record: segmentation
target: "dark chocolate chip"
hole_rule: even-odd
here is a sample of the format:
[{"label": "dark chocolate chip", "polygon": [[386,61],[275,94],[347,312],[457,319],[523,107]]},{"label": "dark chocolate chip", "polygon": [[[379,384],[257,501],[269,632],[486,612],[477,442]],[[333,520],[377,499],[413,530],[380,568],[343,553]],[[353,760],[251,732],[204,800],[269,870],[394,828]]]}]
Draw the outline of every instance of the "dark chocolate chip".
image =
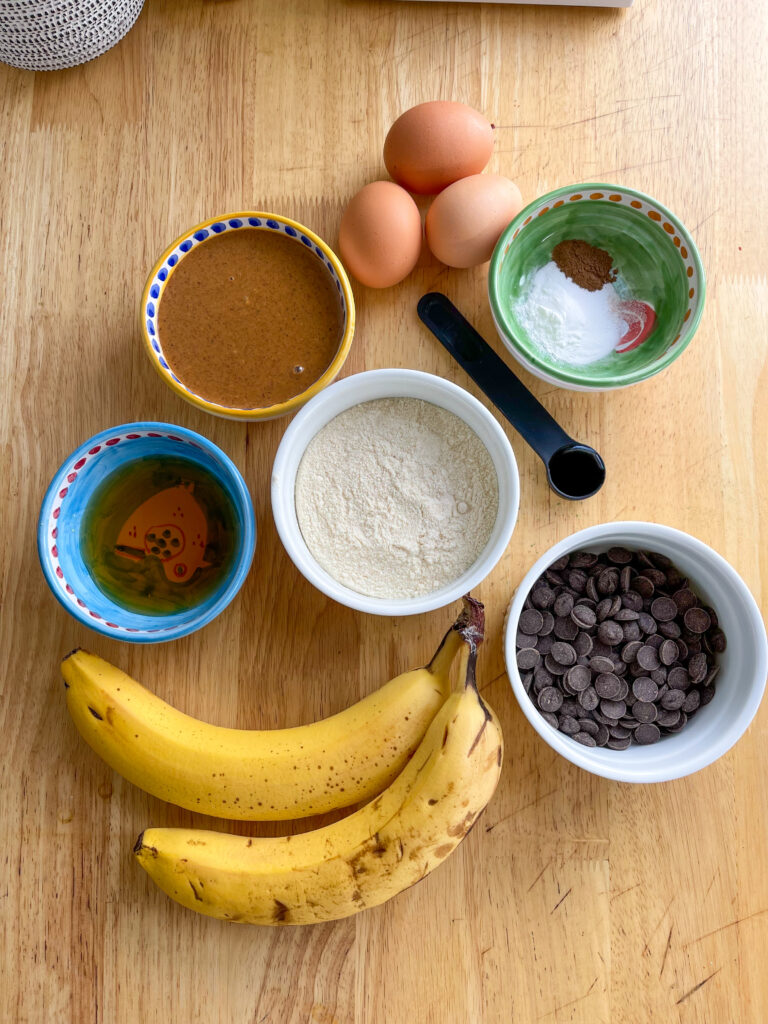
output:
[{"label": "dark chocolate chip", "polygon": [[570,617],[573,623],[581,630],[589,629],[595,625],[596,621],[596,612],[590,606],[583,604],[578,604],[570,611]]},{"label": "dark chocolate chip", "polygon": [[653,600],[650,609],[651,613],[658,622],[667,622],[673,620],[677,614],[677,606],[672,598],[664,596],[659,596]]},{"label": "dark chocolate chip", "polygon": [[584,710],[590,711],[595,709],[599,703],[599,697],[594,687],[590,685],[590,686],[578,695],[578,700]]},{"label": "dark chocolate chip", "polygon": [[679,651],[676,641],[672,639],[666,639],[661,645],[658,651],[658,655],[659,659],[663,665],[668,666],[672,665],[678,659]]},{"label": "dark chocolate chip", "polygon": [[615,738],[610,738],[605,745],[610,749],[617,750],[625,750],[631,745],[631,735],[628,735],[625,739]]},{"label": "dark chocolate chip", "polygon": [[551,634],[554,627],[554,617],[551,612],[547,611],[539,612],[542,616],[542,625],[537,632],[540,637]]},{"label": "dark chocolate chip", "polygon": [[659,668],[660,664],[658,653],[653,646],[646,644],[639,649],[636,658],[637,662],[641,667],[647,671],[651,671]]},{"label": "dark chocolate chip", "polygon": [[556,617],[554,625],[554,634],[558,639],[569,642],[575,639],[579,631],[578,627],[571,617]]},{"label": "dark chocolate chip", "polygon": [[576,652],[573,646],[564,642],[557,642],[552,645],[551,656],[559,665],[568,666],[574,665],[577,657]]},{"label": "dark chocolate chip", "polygon": [[554,659],[551,652],[544,657],[544,664],[547,670],[554,676],[562,676],[567,671],[567,667],[562,665]]},{"label": "dark chocolate chip", "polygon": [[687,610],[684,614],[683,619],[685,626],[690,632],[697,634],[705,633],[711,627],[711,620],[709,615],[703,608],[693,607]]},{"label": "dark chocolate chip", "polygon": [[588,656],[591,652],[593,648],[593,641],[587,632],[579,632],[573,642],[573,644],[578,656]]},{"label": "dark chocolate chip", "polygon": [[693,655],[690,659],[687,666],[688,673],[693,684],[701,683],[706,677],[708,672],[707,656],[703,653],[699,653]]},{"label": "dark chocolate chip", "polygon": [[590,669],[582,665],[573,665],[566,674],[565,678],[572,689],[577,693],[587,689],[591,682],[592,676]]},{"label": "dark chocolate chip", "polygon": [[701,695],[699,691],[695,689],[692,689],[686,693],[684,702],[682,706],[682,711],[689,715],[695,712],[699,707],[701,703]]},{"label": "dark chocolate chip", "polygon": [[617,700],[624,687],[619,677],[612,673],[601,673],[595,680],[594,685],[599,697],[609,700]]},{"label": "dark chocolate chip", "polygon": [[618,644],[624,639],[624,632],[622,627],[617,623],[611,620],[606,620],[598,625],[597,633],[598,639],[605,644],[611,646]]},{"label": "dark chocolate chip", "polygon": [[628,665],[635,661],[638,652],[641,648],[643,646],[641,641],[637,640],[625,643],[621,651],[621,658]]},{"label": "dark chocolate chip", "polygon": [[556,712],[561,708],[563,701],[563,696],[561,692],[554,687],[546,687],[538,694],[538,705],[541,711]]},{"label": "dark chocolate chip", "polygon": [[660,730],[656,724],[640,724],[634,733],[634,739],[636,743],[643,745],[648,745],[657,742],[661,736]]},{"label": "dark chocolate chip", "polygon": [[661,706],[667,710],[678,710],[682,708],[686,698],[686,693],[678,689],[671,689],[660,698]]},{"label": "dark chocolate chip", "polygon": [[649,724],[656,721],[658,714],[658,710],[655,703],[636,701],[632,708],[632,714],[638,723]]},{"label": "dark chocolate chip", "polygon": [[638,701],[649,703],[655,701],[658,696],[659,687],[653,680],[647,676],[642,676],[634,679],[632,689],[634,694]]},{"label": "dark chocolate chip", "polygon": [[532,590],[531,600],[534,607],[541,610],[550,608],[554,602],[555,598],[555,593],[551,588],[546,585],[539,585]]},{"label": "dark chocolate chip", "polygon": [[543,624],[543,617],[541,611],[533,608],[522,612],[519,619],[518,626],[519,630],[524,633],[537,635]]},{"label": "dark chocolate chip", "polygon": [[541,656],[537,649],[531,647],[519,650],[517,654],[517,661],[518,669],[526,671],[537,668],[541,661]]},{"label": "dark chocolate chip", "polygon": [[588,733],[583,731],[581,731],[572,736],[575,740],[583,745],[590,747],[596,747],[596,739]]},{"label": "dark chocolate chip", "polygon": [[671,687],[682,690],[686,690],[691,685],[691,681],[687,671],[684,667],[678,666],[669,669],[667,677],[667,681]]},{"label": "dark chocolate chip", "polygon": [[657,626],[656,620],[649,614],[643,611],[639,613],[638,620],[638,624],[642,632],[648,635],[656,634]]},{"label": "dark chocolate chip", "polygon": [[559,727],[560,731],[567,735],[573,736],[580,731],[580,727],[575,717],[568,715],[561,715],[559,719]]},{"label": "dark chocolate chip", "polygon": [[606,556],[610,562],[622,566],[627,565],[631,562],[633,557],[632,552],[625,548],[619,546],[615,546],[608,549]]}]

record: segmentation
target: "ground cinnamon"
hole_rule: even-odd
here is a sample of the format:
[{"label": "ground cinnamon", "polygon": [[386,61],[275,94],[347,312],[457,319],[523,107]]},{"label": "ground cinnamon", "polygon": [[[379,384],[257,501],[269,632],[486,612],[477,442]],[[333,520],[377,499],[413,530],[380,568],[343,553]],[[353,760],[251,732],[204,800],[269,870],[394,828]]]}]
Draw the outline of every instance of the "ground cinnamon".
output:
[{"label": "ground cinnamon", "polygon": [[609,253],[580,239],[568,239],[557,244],[552,251],[552,257],[559,269],[579,286],[589,291],[598,291],[606,284],[615,281],[617,272],[613,268],[613,259]]}]

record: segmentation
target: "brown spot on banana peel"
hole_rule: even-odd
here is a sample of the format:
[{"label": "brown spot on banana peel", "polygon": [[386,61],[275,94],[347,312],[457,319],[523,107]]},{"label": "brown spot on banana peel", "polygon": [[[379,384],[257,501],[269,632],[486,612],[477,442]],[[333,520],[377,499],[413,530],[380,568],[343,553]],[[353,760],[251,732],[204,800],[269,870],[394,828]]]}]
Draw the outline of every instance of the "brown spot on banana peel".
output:
[{"label": "brown spot on banana peel", "polygon": [[467,753],[467,758],[471,757],[485,730],[490,719],[490,715],[488,715],[484,720]]},{"label": "brown spot on banana peel", "polygon": [[448,827],[447,832],[448,835],[453,837],[466,835],[470,827],[476,816],[476,812],[470,811],[466,815],[464,819],[460,822]]},{"label": "brown spot on banana peel", "polygon": [[194,883],[188,878],[188,883],[193,892],[196,901],[204,902],[203,897],[199,894],[197,889]]},{"label": "brown spot on banana peel", "polygon": [[156,858],[160,855],[156,847],[150,846],[144,844],[144,831],[141,832],[134,846],[133,851],[136,856],[144,855]]},{"label": "brown spot on banana peel", "polygon": [[371,853],[375,856],[382,857],[387,850],[387,845],[381,842],[378,831],[373,838],[375,845],[371,848]]},{"label": "brown spot on banana peel", "polygon": [[94,718],[100,721],[103,721],[103,716],[97,711],[92,707],[88,704],[88,710]]},{"label": "brown spot on banana peel", "polygon": [[441,845],[435,849],[434,856],[442,860],[449,855],[456,846],[452,843],[447,843]]},{"label": "brown spot on banana peel", "polygon": [[287,922],[287,917],[290,912],[290,908],[279,900],[274,900],[273,915],[273,919],[275,923],[283,923]]}]

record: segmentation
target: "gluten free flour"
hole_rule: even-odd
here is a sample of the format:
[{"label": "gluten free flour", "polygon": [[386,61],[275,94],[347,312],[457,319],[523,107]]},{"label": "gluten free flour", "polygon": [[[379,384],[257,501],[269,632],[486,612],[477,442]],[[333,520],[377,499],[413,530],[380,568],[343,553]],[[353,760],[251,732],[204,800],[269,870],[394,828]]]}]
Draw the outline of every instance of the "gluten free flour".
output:
[{"label": "gluten free flour", "polygon": [[489,539],[498,512],[498,482],[493,461],[486,447],[470,427],[456,415],[426,401],[412,398],[387,398],[362,403],[343,412],[322,428],[307,446],[296,476],[295,499],[298,522],[307,546],[320,565],[339,582],[361,594],[382,598],[412,598],[433,592],[461,576],[477,559]]}]

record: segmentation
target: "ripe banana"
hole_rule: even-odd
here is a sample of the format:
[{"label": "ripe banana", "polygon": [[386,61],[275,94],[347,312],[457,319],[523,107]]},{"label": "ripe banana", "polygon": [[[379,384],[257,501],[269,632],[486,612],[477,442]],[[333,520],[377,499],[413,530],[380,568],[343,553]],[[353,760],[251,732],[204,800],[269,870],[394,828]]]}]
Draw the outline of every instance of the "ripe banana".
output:
[{"label": "ripe banana", "polygon": [[450,690],[449,669],[466,631],[478,614],[472,601],[468,602],[427,667],[399,675],[377,691],[339,714],[306,726],[279,730],[248,731],[218,727],[188,716],[168,705],[115,666],[80,649],[72,653],[62,663],[68,709],[81,735],[108,764],[135,785],[164,800],[212,816],[246,820],[278,820],[305,817],[371,799],[396,777],[413,753]]},{"label": "ripe banana", "polygon": [[141,833],[133,851],[143,868],[166,894],[189,909],[221,919],[264,925],[306,924],[339,919],[386,901],[428,874],[456,848],[491,798],[500,776],[503,744],[498,720],[478,695],[474,680],[475,642],[471,642],[463,691],[451,695],[436,715],[416,753],[390,787],[371,802],[348,817],[316,831],[279,838],[253,838],[182,828],[150,828]]}]

